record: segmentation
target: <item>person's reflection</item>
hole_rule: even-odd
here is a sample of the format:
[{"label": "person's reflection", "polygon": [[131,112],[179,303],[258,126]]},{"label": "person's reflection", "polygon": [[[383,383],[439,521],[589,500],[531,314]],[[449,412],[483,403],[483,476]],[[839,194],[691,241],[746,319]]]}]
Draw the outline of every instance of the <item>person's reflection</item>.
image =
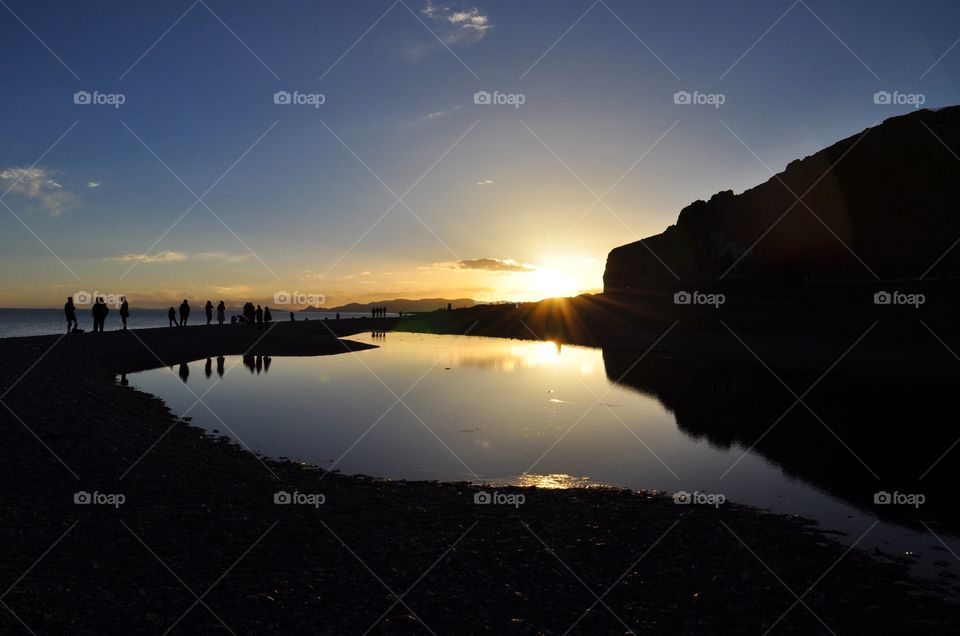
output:
[{"label": "person's reflection", "polygon": [[206,360],[204,369],[206,378],[208,379],[212,377],[212,360],[209,356]]},{"label": "person's reflection", "polygon": [[263,356],[261,355],[257,355],[255,364],[256,366],[256,371],[258,375],[261,372],[263,364]]},{"label": "person's reflection", "polygon": [[263,367],[264,373],[268,373],[270,365],[272,361],[271,357],[265,355],[263,359]]},{"label": "person's reflection", "polygon": [[255,369],[254,356],[249,354],[245,354],[242,359],[244,365],[249,369],[251,373],[254,373]]},{"label": "person's reflection", "polygon": [[220,355],[222,356],[217,356],[217,373],[219,377],[223,377],[224,373],[224,368],[225,360],[224,356]]},{"label": "person's reflection", "polygon": [[120,385],[123,386],[128,386],[129,384],[129,379],[128,381],[126,372],[121,372]]},{"label": "person's reflection", "polygon": [[179,366],[179,375],[183,382],[186,383],[188,379],[189,373],[189,368],[187,362],[182,362]]}]

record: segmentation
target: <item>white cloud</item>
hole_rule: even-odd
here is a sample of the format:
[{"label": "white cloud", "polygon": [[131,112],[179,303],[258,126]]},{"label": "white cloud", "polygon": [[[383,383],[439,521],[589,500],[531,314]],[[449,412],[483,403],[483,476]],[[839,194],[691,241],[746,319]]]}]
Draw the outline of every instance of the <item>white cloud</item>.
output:
[{"label": "white cloud", "polygon": [[43,209],[53,216],[58,216],[64,211],[76,205],[76,197],[53,178],[55,172],[46,168],[35,166],[29,168],[13,167],[0,171],[0,185],[6,191],[21,195],[38,203]]},{"label": "white cloud", "polygon": [[232,254],[225,252],[198,252],[191,254],[169,250],[155,252],[148,254],[137,254],[131,253],[110,257],[104,260],[124,262],[139,262],[143,264],[164,264],[187,261],[202,262],[213,262],[238,263],[245,262],[250,258],[250,254]]},{"label": "white cloud", "polygon": [[491,185],[495,183],[493,180],[488,179],[484,179],[477,182],[476,185],[480,186],[484,186]]},{"label": "white cloud", "polygon": [[420,12],[431,21],[431,27],[442,41],[449,46],[469,46],[478,43],[494,25],[490,23],[489,17],[480,13],[478,7],[462,8],[455,8],[449,4],[434,4],[432,0],[428,0],[427,6]]},{"label": "white cloud", "polygon": [[87,187],[91,189],[99,187],[102,184],[98,181],[88,181],[87,186]]},{"label": "white cloud", "polygon": [[105,260],[113,261],[130,262],[134,262],[138,261],[145,264],[168,263],[186,260],[187,255],[182,253],[171,251],[162,251],[151,254],[134,254],[130,253],[112,257],[109,257]]}]

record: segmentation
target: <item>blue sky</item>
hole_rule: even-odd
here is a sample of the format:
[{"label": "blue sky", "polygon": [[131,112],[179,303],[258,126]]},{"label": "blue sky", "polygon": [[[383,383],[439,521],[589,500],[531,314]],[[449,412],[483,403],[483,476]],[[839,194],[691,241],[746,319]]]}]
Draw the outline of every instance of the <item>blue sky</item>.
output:
[{"label": "blue sky", "polygon": [[[330,303],[402,296],[471,296],[483,299],[527,299],[599,288],[606,252],[614,246],[663,230],[686,204],[722,189],[742,190],[770,177],[759,158],[774,170],[892,115],[910,111],[912,104],[876,105],[875,91],[922,95],[928,108],[960,103],[960,4],[953,2],[668,2],[285,2],[4,2],[0,30],[6,61],[0,153],[0,224],[0,306],[54,306],[74,289],[127,293],[138,305],[167,304],[169,298],[269,299],[279,290],[326,295]],[[674,103],[676,91],[723,96],[722,106]],[[325,96],[322,105],[273,103],[276,91]],[[122,96],[123,105],[73,103],[77,91]],[[522,105],[473,103],[476,91],[522,96]]]}]

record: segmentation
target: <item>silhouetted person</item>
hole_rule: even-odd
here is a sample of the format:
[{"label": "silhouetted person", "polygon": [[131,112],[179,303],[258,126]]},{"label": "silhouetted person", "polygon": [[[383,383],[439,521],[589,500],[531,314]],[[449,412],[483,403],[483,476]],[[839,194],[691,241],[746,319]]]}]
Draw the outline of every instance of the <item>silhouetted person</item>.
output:
[{"label": "silhouetted person", "polygon": [[218,324],[223,325],[225,320],[225,304],[222,300],[218,302],[217,308],[217,316]]},{"label": "silhouetted person", "polygon": [[188,379],[189,373],[188,363],[184,362],[179,365],[179,375],[183,382],[186,383]]},{"label": "silhouetted person", "polygon": [[124,331],[127,330],[127,322],[130,314],[129,309],[129,305],[127,300],[124,295],[122,298],[121,296],[122,303],[119,310],[119,314],[121,318],[122,324],[122,328]]},{"label": "silhouetted person", "polygon": [[371,309],[371,318],[376,318],[377,314],[377,307],[376,309],[375,307]]},{"label": "silhouetted person", "polygon": [[251,302],[247,302],[244,306],[243,312],[243,316],[246,324],[253,325],[255,321],[255,308]]},{"label": "silhouetted person", "polygon": [[257,355],[255,361],[255,366],[257,375],[261,372],[263,364],[263,359],[262,355]]},{"label": "silhouetted person", "polygon": [[270,365],[272,361],[271,357],[265,355],[263,359],[263,367],[264,373],[268,373]]},{"label": "silhouetted person", "polygon": [[254,355],[247,354],[242,357],[243,364],[250,370],[251,374],[255,372],[255,368]]},{"label": "silhouetted person", "polygon": [[295,316],[294,312],[291,311],[289,317],[290,315],[290,322],[295,322]]},{"label": "silhouetted person", "polygon": [[447,305],[447,312],[452,311],[452,305],[453,304],[449,303]]},{"label": "silhouetted person", "polygon": [[176,310],[172,305],[168,310],[169,327],[173,327],[177,324],[176,317]]},{"label": "silhouetted person", "polygon": [[219,377],[224,377],[224,367],[225,359],[222,355],[217,357],[217,373]]},{"label": "silhouetted person", "polygon": [[256,320],[256,325],[258,330],[262,330],[263,326],[263,311],[260,305],[257,305],[255,312]]},{"label": "silhouetted person", "polygon": [[92,309],[92,313],[94,326],[94,332],[103,332],[106,317],[109,312],[109,310],[102,297],[97,297]]},{"label": "silhouetted person", "polygon": [[187,325],[188,318],[190,313],[190,308],[187,299],[184,299],[179,308],[180,320],[179,326],[183,327]]},{"label": "silhouetted person", "polygon": [[270,311],[268,306],[264,308],[263,316],[264,322],[268,329],[272,320],[272,315]]},{"label": "silhouetted person", "polygon": [[340,319],[340,314],[338,311],[336,314],[336,320],[339,321]]},{"label": "silhouetted person", "polygon": [[212,360],[209,356],[206,360],[204,369],[206,378],[212,378]]},{"label": "silhouetted person", "polygon": [[213,311],[214,307],[211,301],[209,299],[205,305],[205,311],[206,323],[208,327],[213,319]]},{"label": "silhouetted person", "polygon": [[76,315],[76,309],[72,297],[68,297],[64,307],[64,312],[67,322],[67,333],[70,333],[78,327],[78,323]]}]

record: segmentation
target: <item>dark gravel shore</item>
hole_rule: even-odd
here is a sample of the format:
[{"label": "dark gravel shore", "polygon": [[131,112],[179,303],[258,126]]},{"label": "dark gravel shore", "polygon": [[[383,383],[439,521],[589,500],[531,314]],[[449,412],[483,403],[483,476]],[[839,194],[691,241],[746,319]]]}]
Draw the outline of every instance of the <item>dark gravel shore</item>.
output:
[{"label": "dark gravel shore", "polygon": [[[0,633],[419,633],[620,634],[632,632],[709,634],[746,633],[951,633],[957,631],[960,609],[908,574],[906,565],[879,562],[857,549],[849,550],[800,519],[769,514],[736,505],[677,505],[666,495],[607,489],[569,490],[499,489],[499,495],[524,495],[522,505],[474,504],[478,486],[348,477],[289,462],[267,460],[180,421],[157,398],[121,385],[118,374],[220,354],[321,355],[368,346],[330,337],[327,326],[342,336],[374,329],[374,320],[279,324],[267,334],[237,327],[198,327],[0,340],[0,411],[2,487],[0,503]],[[104,503],[75,504],[79,490]]]}]

